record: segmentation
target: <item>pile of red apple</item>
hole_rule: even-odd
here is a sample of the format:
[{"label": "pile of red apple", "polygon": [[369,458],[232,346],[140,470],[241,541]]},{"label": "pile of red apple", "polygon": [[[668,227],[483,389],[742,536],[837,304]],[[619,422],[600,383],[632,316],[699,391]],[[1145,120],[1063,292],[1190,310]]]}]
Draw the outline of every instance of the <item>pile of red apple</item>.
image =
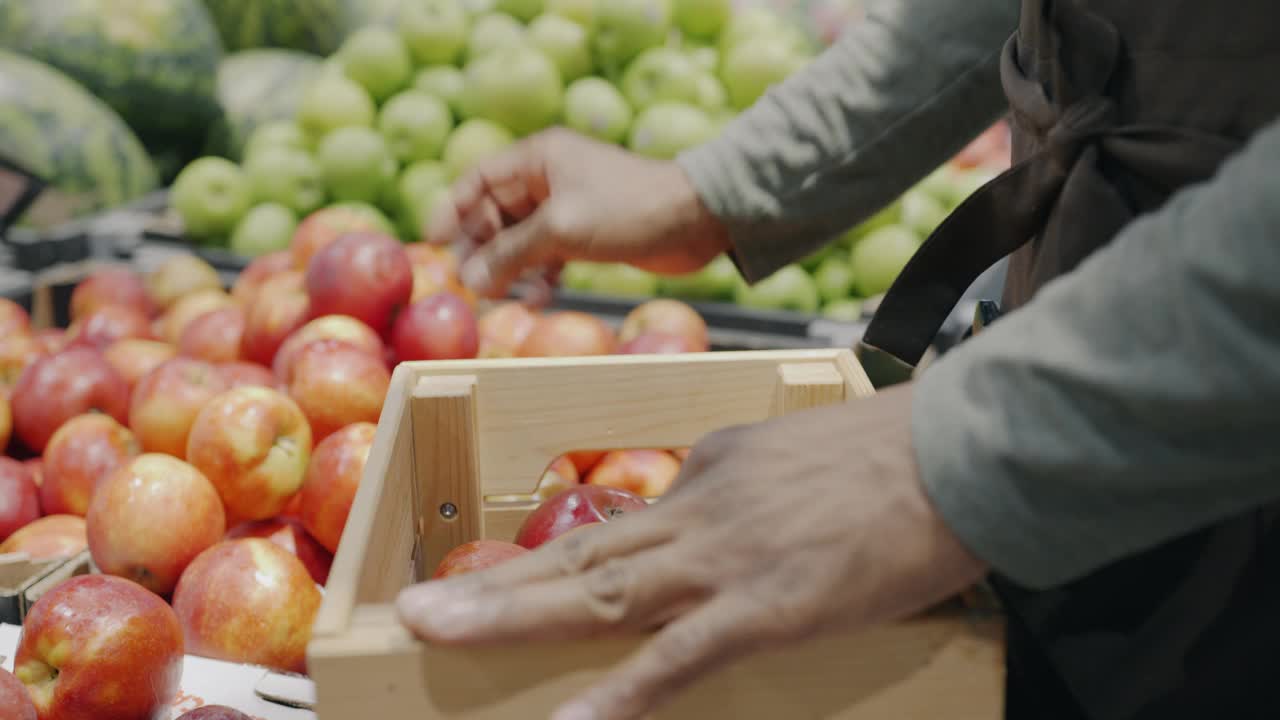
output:
[{"label": "pile of red apple", "polygon": [[[227,292],[214,269],[194,255],[176,255],[145,275],[122,266],[97,269],[72,291],[69,328],[34,330],[21,306],[0,298],[0,449],[0,552],[53,560],[89,549],[97,573],[71,580],[45,595],[29,613],[14,667],[41,717],[136,718],[173,695],[184,653],[303,672],[310,629],[372,443],[393,367],[402,360],[595,355],[618,353],[705,351],[708,347],[706,322],[687,305],[666,299],[644,304],[616,330],[594,316],[573,312],[537,313],[513,302],[485,308],[459,284],[453,256],[424,244],[405,245],[372,227],[359,213],[338,207],[316,212],[301,225],[289,250],[255,259]],[[551,463],[537,489],[540,499],[578,486],[661,496],[680,470],[678,454],[658,449],[567,454]],[[128,688],[114,685],[120,667],[130,667]]]}]

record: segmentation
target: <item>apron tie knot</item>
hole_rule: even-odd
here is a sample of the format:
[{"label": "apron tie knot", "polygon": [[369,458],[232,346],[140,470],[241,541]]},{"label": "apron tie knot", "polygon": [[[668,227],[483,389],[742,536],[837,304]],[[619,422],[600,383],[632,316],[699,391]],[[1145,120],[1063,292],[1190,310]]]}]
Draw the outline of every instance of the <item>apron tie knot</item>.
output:
[{"label": "apron tie knot", "polygon": [[1118,108],[1114,101],[1105,97],[1093,95],[1084,97],[1061,110],[1057,120],[1049,130],[1046,137],[1047,150],[1058,170],[1065,174],[1072,168],[1082,152],[1088,145],[1116,128],[1118,120]]}]

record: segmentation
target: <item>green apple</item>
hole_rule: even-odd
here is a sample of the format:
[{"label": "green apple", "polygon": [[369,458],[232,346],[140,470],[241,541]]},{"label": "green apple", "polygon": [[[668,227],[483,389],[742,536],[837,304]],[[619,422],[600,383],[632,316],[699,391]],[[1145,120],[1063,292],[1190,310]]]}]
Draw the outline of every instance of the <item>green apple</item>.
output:
[{"label": "green apple", "polygon": [[671,0],[602,0],[596,4],[593,22],[594,42],[597,60],[608,75],[615,77],[620,74],[629,62],[646,49],[664,44],[672,28],[672,9]]},{"label": "green apple", "polygon": [[589,74],[594,70],[588,31],[582,25],[558,15],[548,13],[538,17],[528,26],[528,38],[532,45],[549,57],[556,65],[563,81],[567,83]]},{"label": "green apple", "polygon": [[472,116],[496,122],[520,137],[548,127],[559,118],[563,108],[564,90],[558,69],[548,57],[526,43],[493,50],[468,64],[465,70],[466,87],[465,98],[466,109]]},{"label": "green apple", "polygon": [[772,9],[765,7],[750,7],[731,16],[719,35],[719,48],[722,57],[741,44],[760,38],[779,38],[797,55],[807,55],[813,51],[812,45],[800,29]]},{"label": "green apple", "polygon": [[474,18],[493,12],[495,5],[495,0],[460,0],[468,15]]},{"label": "green apple", "polygon": [[248,211],[234,229],[229,244],[229,249],[235,254],[252,257],[287,249],[290,244],[298,223],[297,217],[291,209],[278,203],[266,202],[255,206]]},{"label": "green apple", "polygon": [[920,246],[920,239],[915,233],[903,226],[894,225],[877,230],[861,240],[852,251],[852,266],[857,294],[863,297],[872,297],[886,292]]},{"label": "green apple", "polygon": [[525,26],[511,16],[500,13],[487,13],[476,18],[469,33],[466,54],[468,61],[474,60],[496,49],[514,46],[527,41]]},{"label": "green apple", "polygon": [[593,21],[595,0],[547,0],[547,12],[564,17],[580,24],[585,28],[592,28]]},{"label": "green apple", "polygon": [[813,275],[814,280],[823,301],[830,302],[846,298],[851,295],[854,283],[854,274],[848,263],[842,257],[832,256],[824,260]]},{"label": "green apple", "polygon": [[727,24],[733,13],[732,0],[674,0],[674,18],[677,25],[683,33],[691,37],[706,39],[716,38]]},{"label": "green apple", "polygon": [[544,0],[495,0],[494,9],[508,14],[523,22],[529,22],[542,13],[544,9]]},{"label": "green apple", "polygon": [[559,282],[562,288],[579,292],[586,292],[591,291],[595,275],[603,265],[600,263],[581,261],[569,261],[564,266],[559,275]]},{"label": "green apple", "polygon": [[720,60],[720,53],[716,47],[707,45],[696,44],[685,47],[690,58],[699,69],[709,73],[714,73],[718,71]]},{"label": "green apple", "polygon": [[355,201],[373,204],[382,199],[388,184],[394,181],[398,165],[382,135],[368,127],[348,127],[334,130],[321,141],[318,152],[318,159],[329,194],[336,200],[346,202]]},{"label": "green apple", "polygon": [[863,311],[863,304],[860,300],[846,298],[826,303],[822,308],[821,314],[824,318],[840,322],[857,322],[862,319]]},{"label": "green apple", "polygon": [[467,44],[470,19],[464,7],[456,0],[417,0],[404,6],[399,21],[399,32],[414,61],[421,65],[451,64],[457,62]]},{"label": "green apple", "polygon": [[268,148],[283,147],[308,152],[310,144],[306,134],[297,123],[290,121],[272,121],[259,126],[252,131],[242,151],[242,157],[246,159],[251,158],[256,153]]},{"label": "green apple", "polygon": [[343,75],[327,75],[318,79],[307,88],[300,102],[297,121],[313,142],[317,142],[333,130],[350,126],[371,127],[376,117],[376,108],[370,95],[362,86]]},{"label": "green apple", "polygon": [[757,37],[734,47],[724,56],[720,75],[728,92],[731,105],[738,110],[744,110],[756,102],[770,87],[786,78],[798,68],[803,59],[795,53],[785,39],[778,37]]},{"label": "green apple", "polygon": [[187,165],[176,177],[169,194],[169,203],[182,219],[185,234],[195,240],[214,241],[225,238],[251,205],[251,193],[248,180],[240,167],[228,160],[216,157],[202,157]]},{"label": "green apple", "polygon": [[390,148],[393,155],[402,165],[422,160],[432,160],[440,157],[446,141],[454,126],[451,112],[446,103],[438,98],[423,91],[410,89],[393,96],[382,108],[378,120],[378,128]]},{"label": "green apple", "polygon": [[952,204],[955,196],[956,180],[957,172],[949,165],[943,165],[919,182],[913,189],[917,191],[927,193],[944,205],[948,206]]},{"label": "green apple", "polygon": [[696,104],[708,112],[717,113],[728,108],[729,103],[727,90],[718,78],[712,72],[698,72],[697,81],[698,90]]},{"label": "green apple", "polygon": [[965,201],[971,195],[997,177],[997,174],[987,170],[977,169],[970,169],[957,173],[952,200],[949,208],[953,209]]},{"label": "green apple", "polygon": [[321,206],[325,199],[325,183],[319,164],[310,154],[294,148],[281,146],[260,149],[248,158],[243,168],[248,181],[253,201],[259,203],[279,203],[299,215],[305,215]]},{"label": "green apple", "polygon": [[838,242],[831,242],[797,262],[808,272],[815,272],[827,258],[841,252],[842,248]]},{"label": "green apple", "polygon": [[621,87],[625,96],[634,108],[642,110],[658,102],[669,101],[696,104],[700,101],[699,71],[687,54],[674,48],[658,47],[645,50],[632,61],[623,74]]},{"label": "green apple", "polygon": [[663,295],[691,300],[719,301],[732,299],[735,289],[743,282],[736,266],[727,255],[720,255],[695,273],[675,276],[665,276],[660,279],[659,293]]},{"label": "green apple", "polygon": [[442,163],[431,161],[420,161],[406,168],[402,173],[397,184],[397,193],[396,202],[399,224],[405,237],[415,239],[423,237],[430,222],[433,210],[442,193],[448,191],[450,178],[448,170]]},{"label": "green apple", "polygon": [[456,128],[447,141],[443,155],[443,161],[451,180],[459,177],[477,163],[502,151],[514,143],[514,137],[506,128],[487,120],[476,118],[464,122]]},{"label": "green apple", "polygon": [[804,313],[814,313],[818,310],[820,303],[819,291],[810,275],[797,265],[788,265],[752,286],[742,282],[736,289],[734,299],[737,304],[748,308],[770,310],[785,310]]},{"label": "green apple", "polygon": [[717,127],[703,110],[685,103],[661,102],[648,107],[637,117],[630,132],[628,146],[633,151],[646,156],[663,159],[673,159],[686,149],[699,145],[715,136]]},{"label": "green apple", "polygon": [[416,75],[413,87],[418,90],[424,91],[438,98],[447,104],[455,118],[462,119],[462,106],[461,99],[465,91],[465,80],[462,71],[455,67],[447,65],[441,65],[424,68]]},{"label": "green apple", "polygon": [[949,210],[946,206],[930,194],[917,190],[910,190],[901,197],[901,217],[900,222],[922,237],[928,237],[949,216]]},{"label": "green apple", "polygon": [[659,280],[656,275],[625,263],[604,263],[597,267],[590,281],[588,291],[600,294],[628,297],[652,297],[658,293]]},{"label": "green apple", "polygon": [[861,240],[874,232],[883,228],[897,225],[901,221],[902,209],[902,198],[899,197],[878,211],[873,215],[844,234],[838,242],[845,247],[852,248]]},{"label": "green apple", "polygon": [[566,91],[565,98],[564,120],[566,126],[578,132],[610,143],[622,143],[626,138],[633,119],[633,112],[623,95],[614,85],[599,77],[586,77],[573,82]]},{"label": "green apple", "polygon": [[399,34],[392,29],[376,26],[369,26],[357,30],[345,40],[338,52],[342,60],[346,75],[366,89],[375,102],[380,103],[402,89],[409,83],[412,73],[412,62],[404,42]]}]

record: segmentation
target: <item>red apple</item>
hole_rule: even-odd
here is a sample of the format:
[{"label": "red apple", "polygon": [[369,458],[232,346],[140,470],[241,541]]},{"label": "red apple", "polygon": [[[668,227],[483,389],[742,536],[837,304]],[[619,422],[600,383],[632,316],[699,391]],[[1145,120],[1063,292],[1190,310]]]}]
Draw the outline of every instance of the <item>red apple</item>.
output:
[{"label": "red apple", "polygon": [[446,555],[433,574],[432,579],[440,579],[483,570],[497,565],[530,551],[519,545],[500,541],[484,539],[463,544],[455,548]]},{"label": "red apple", "polygon": [[345,314],[360,320],[383,336],[389,331],[394,315],[410,302],[413,282],[412,268],[407,255],[397,239],[377,232],[358,232],[343,235],[316,254],[306,271],[305,282],[314,316]]},{"label": "red apple", "polygon": [[217,367],[227,384],[228,389],[246,386],[256,386],[282,390],[283,386],[269,369],[256,363],[244,362],[221,363]]},{"label": "red apple", "polygon": [[264,283],[247,313],[245,330],[242,342],[241,354],[244,359],[269,367],[278,349],[288,336],[305,324],[308,318],[310,306],[302,274],[295,271],[287,271],[276,275]]},{"label": "red apple", "polygon": [[496,305],[482,314],[478,320],[479,342],[478,356],[484,358],[515,357],[518,349],[532,331],[537,322],[537,315],[520,302],[508,301]]},{"label": "red apple", "polygon": [[0,389],[11,388],[15,385],[23,370],[37,359],[43,355],[48,354],[41,342],[32,335],[24,334],[12,334],[8,335],[0,335]]},{"label": "red apple", "polygon": [[230,306],[202,314],[189,323],[179,339],[178,350],[181,355],[206,361],[212,363],[233,362],[240,359],[240,349],[246,323],[245,310],[239,306]]},{"label": "red apple", "polygon": [[300,496],[300,517],[305,528],[328,551],[336,553],[376,432],[376,426],[371,423],[357,423],[339,430],[317,445]]},{"label": "red apple", "polygon": [[455,254],[447,248],[424,242],[414,242],[403,246],[412,264],[416,266],[440,266],[451,273],[456,274],[459,269],[459,263]]},{"label": "red apple", "polygon": [[411,265],[413,280],[413,285],[410,302],[415,303],[432,295],[443,292],[450,292],[464,300],[468,305],[474,307],[477,301],[475,294],[463,285],[459,277],[447,266],[443,264],[415,264]]},{"label": "red apple", "polygon": [[31,473],[34,482],[38,489],[43,485],[44,472],[43,467],[43,459],[40,457],[36,457],[23,461],[24,467],[25,465]]},{"label": "red apple", "polygon": [[442,292],[413,303],[395,318],[391,341],[399,361],[458,359],[475,358],[479,345],[477,322],[473,310],[462,298],[451,293]]},{"label": "red apple", "polygon": [[162,317],[164,340],[176,346],[180,344],[183,334],[192,323],[207,313],[222,309],[236,307],[235,302],[229,294],[220,290],[202,290],[185,296],[176,301]]},{"label": "red apple", "polygon": [[585,476],[609,451],[574,451],[567,453],[567,457],[572,461],[577,471],[580,478]]},{"label": "red apple", "polygon": [[21,462],[5,457],[0,457],[0,543],[5,540],[21,528],[37,520],[41,515],[38,488],[29,468]]},{"label": "red apple", "polygon": [[68,347],[66,331],[59,328],[47,328],[34,332],[32,335],[43,354],[53,354],[59,352]]},{"label": "red apple", "polygon": [[137,435],[143,449],[149,452],[165,453],[180,458],[185,457],[188,436],[197,415],[207,402],[229,388],[225,379],[214,364],[186,357],[178,357],[167,361],[142,378],[132,392],[128,422]]},{"label": "red apple", "polygon": [[25,620],[14,663],[16,677],[26,685],[40,718],[49,720],[94,719],[157,719],[165,716],[179,689],[185,656],[182,629],[175,613],[160,597],[125,579],[104,575],[81,575],[58,584],[33,605]]},{"label": "red apple", "polygon": [[516,536],[516,544],[529,549],[534,549],[564,534],[574,528],[595,523],[608,522],[626,513],[646,509],[647,503],[640,496],[623,489],[598,485],[580,485],[571,488],[543,502],[525,520]]},{"label": "red apple", "polygon": [[528,336],[518,349],[517,355],[521,357],[561,357],[607,355],[614,351],[616,340],[613,330],[600,319],[590,314],[574,311],[562,311],[541,316]]},{"label": "red apple", "polygon": [[248,308],[254,303],[257,294],[264,283],[274,276],[291,269],[293,260],[292,255],[288,250],[269,253],[254,258],[237,277],[232,287],[231,296],[243,307]]},{"label": "red apple", "polygon": [[707,349],[697,347],[685,336],[653,332],[649,332],[639,335],[623,344],[619,349],[619,354],[629,355],[640,354],[676,354],[702,352]]},{"label": "red apple", "polygon": [[690,306],[680,301],[671,299],[656,299],[642,303],[630,312],[623,321],[619,334],[619,339],[623,344],[649,333],[659,333],[687,338],[692,352],[705,351],[709,349],[708,331],[705,320]]},{"label": "red apple", "polygon": [[156,340],[127,339],[114,342],[103,351],[104,358],[125,381],[131,392],[138,382],[147,374],[176,355],[176,349],[170,344]]},{"label": "red apple", "polygon": [[36,520],[14,533],[0,545],[0,554],[15,553],[24,553],[34,560],[42,560],[69,557],[81,552],[88,547],[86,524],[83,517],[72,515],[47,515]]},{"label": "red apple", "polygon": [[67,340],[70,346],[87,346],[103,349],[120,340],[129,339],[152,339],[151,320],[143,311],[133,307],[118,305],[106,305],[93,309],[71,324],[67,332]]},{"label": "red apple", "polygon": [[306,648],[321,600],[320,591],[302,563],[293,555],[269,540],[256,538],[223,541],[198,556],[183,574],[174,593],[173,606],[183,627],[187,650],[191,654],[238,663],[253,664],[294,672],[305,672]]},{"label": "red apple", "polygon": [[644,497],[657,497],[663,495],[670,487],[679,473],[682,464],[669,453],[659,450],[636,449],[615,451],[608,454],[592,469],[585,479],[588,484],[620,488]]},{"label": "red apple", "polygon": [[545,500],[580,483],[580,476],[572,460],[567,456],[559,456],[545,471],[534,493],[535,497],[540,500]]},{"label": "red apple", "polygon": [[6,298],[0,298],[0,337],[9,337],[15,335],[30,333],[30,318],[28,312],[19,304]]},{"label": "red apple", "polygon": [[7,389],[0,388],[0,452],[3,452],[8,445],[11,436],[12,428],[12,412],[10,406],[9,395]]},{"label": "red apple", "polygon": [[167,259],[145,277],[145,282],[148,294],[161,310],[169,310],[180,298],[203,291],[224,289],[221,280],[216,270],[209,264],[193,254],[183,253]]},{"label": "red apple", "polygon": [[13,675],[4,669],[0,669],[0,720],[38,720],[37,711],[25,686]]},{"label": "red apple", "polygon": [[347,425],[362,422],[377,423],[390,382],[390,374],[382,359],[346,342],[338,340],[320,340],[307,344],[293,364],[291,376],[287,380],[289,394],[303,411],[310,424],[314,439],[318,442]]},{"label": "red apple", "polygon": [[44,478],[40,488],[42,510],[48,514],[68,514],[84,516],[100,482],[140,453],[140,445],[133,432],[110,417],[99,413],[89,413],[73,418],[61,426],[48,443],[43,456]]},{"label": "red apple", "polygon": [[173,590],[182,572],[197,555],[221,541],[226,529],[225,513],[220,498],[211,483],[194,467],[176,458],[161,454],[146,454],[136,458],[110,475],[97,489],[85,519],[90,552],[95,564],[103,573],[125,577],[162,596],[168,596]]},{"label": "red apple", "polygon": [[24,370],[12,392],[11,407],[17,436],[31,451],[42,453],[54,432],[64,423],[73,417],[95,410],[105,413],[121,422],[127,421],[129,396],[127,383],[110,366],[99,351],[89,348],[71,348],[52,355],[40,357]]},{"label": "red apple", "polygon": [[107,306],[122,306],[134,309],[151,318],[158,312],[146,288],[143,279],[138,273],[127,267],[113,266],[96,269],[75,287],[70,298],[70,318],[74,322],[87,316],[95,310]]},{"label": "red apple", "polygon": [[187,712],[177,718],[177,720],[254,720],[254,718],[230,707],[219,705],[207,705]]},{"label": "red apple", "polygon": [[294,268],[304,272],[309,266],[311,261],[319,252],[344,234],[356,232],[378,232],[384,229],[381,222],[366,213],[341,206],[335,206],[318,210],[309,215],[299,224],[291,243],[291,250]]},{"label": "red apple", "polygon": [[229,390],[213,398],[199,412],[188,436],[186,458],[211,481],[222,499],[231,525],[246,520],[266,519],[278,515],[303,483],[312,448],[312,433],[302,410],[287,395],[268,388],[247,386]]},{"label": "red apple", "polygon": [[367,325],[352,317],[344,315],[327,315],[308,322],[288,337],[276,353],[273,364],[273,371],[281,381],[290,377],[293,364],[304,347],[314,341],[326,339],[341,340],[358,347],[378,357],[382,357],[384,350],[384,344],[377,334]]},{"label": "red apple", "polygon": [[282,514],[279,518],[243,523],[232,529],[226,535],[226,539],[255,538],[263,538],[271,541],[297,557],[317,584],[323,586],[327,581],[333,559],[333,555],[308,533],[299,520]]}]

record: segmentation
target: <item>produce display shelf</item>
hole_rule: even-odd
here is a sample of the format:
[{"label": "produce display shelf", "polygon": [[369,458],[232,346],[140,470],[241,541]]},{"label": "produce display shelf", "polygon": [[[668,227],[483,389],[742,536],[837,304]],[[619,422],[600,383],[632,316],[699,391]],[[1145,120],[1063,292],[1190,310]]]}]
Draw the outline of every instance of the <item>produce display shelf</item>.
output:
[{"label": "produce display shelf", "polygon": [[[544,717],[573,694],[588,687],[639,645],[643,637],[482,649],[445,648],[419,642],[397,621],[392,603],[403,587],[426,578],[451,548],[481,538],[511,541],[534,504],[491,503],[489,497],[531,494],[531,482],[552,457],[567,451],[629,447],[684,447],[709,431],[821,405],[858,402],[875,391],[849,350],[790,350],[765,352],[404,363],[397,367],[309,646],[308,670],[316,685],[316,711],[322,720],[355,720],[371,716],[485,720]],[[792,648],[758,655],[711,676],[654,716],[667,719],[730,717],[740,720],[811,717],[862,719],[945,717],[961,720],[987,720],[1003,715],[1003,618],[950,602],[910,619],[856,633],[834,632]]]}]

